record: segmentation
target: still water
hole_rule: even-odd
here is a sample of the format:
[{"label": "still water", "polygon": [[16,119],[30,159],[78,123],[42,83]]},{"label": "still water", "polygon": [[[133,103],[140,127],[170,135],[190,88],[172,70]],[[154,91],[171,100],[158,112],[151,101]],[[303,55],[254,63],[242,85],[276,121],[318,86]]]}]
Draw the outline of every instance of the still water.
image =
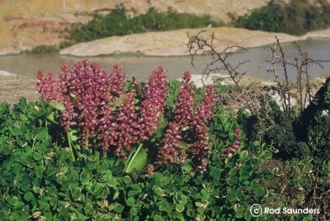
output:
[{"label": "still water", "polygon": [[[161,65],[168,71],[168,78],[173,79],[180,78],[185,71],[189,71],[193,74],[202,74],[207,63],[211,61],[211,57],[205,57],[201,56],[195,57],[194,62],[195,69],[191,64],[191,57],[187,56],[154,57],[138,56],[118,56],[83,57],[78,57],[55,55],[28,55],[22,54],[20,55],[14,55],[0,56],[0,70],[5,71],[19,75],[24,75],[32,78],[36,78],[37,73],[40,69],[45,72],[51,72],[55,74],[59,73],[61,65],[64,64],[71,66],[76,62],[86,59],[91,63],[98,62],[104,70],[111,72],[113,65],[118,64],[124,71],[128,79],[134,76],[142,80],[146,80],[152,71]],[[241,72],[246,72],[246,76],[261,77],[271,79],[272,75],[266,71],[270,64],[266,62],[266,56],[268,51],[262,47],[258,48],[252,48],[245,51],[237,52],[229,60],[234,67],[240,62],[250,60],[237,68]],[[297,42],[304,53],[306,51],[311,59],[324,60],[330,60],[330,38],[324,39],[310,39]],[[294,58],[300,55],[297,48],[291,43],[282,44],[286,57],[289,62],[294,62]],[[315,77],[324,75],[330,71],[330,62],[326,62],[323,69],[316,65],[312,65],[309,70],[310,76]],[[291,80],[295,79],[295,72],[293,68],[289,68],[289,77]],[[281,67],[277,70],[281,73]]]}]

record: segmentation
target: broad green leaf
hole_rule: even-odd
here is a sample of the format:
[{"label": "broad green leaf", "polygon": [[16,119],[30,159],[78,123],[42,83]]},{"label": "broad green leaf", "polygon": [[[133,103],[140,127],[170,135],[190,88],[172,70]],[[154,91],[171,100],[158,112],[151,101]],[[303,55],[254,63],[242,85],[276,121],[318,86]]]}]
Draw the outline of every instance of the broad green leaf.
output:
[{"label": "broad green leaf", "polygon": [[248,151],[244,150],[245,151],[241,151],[239,154],[240,160],[244,162],[248,157]]},{"label": "broad green leaf", "polygon": [[136,207],[132,207],[130,210],[130,215],[134,217],[138,215],[138,211]]},{"label": "broad green leaf", "polygon": [[168,202],[166,201],[168,200],[162,199],[161,199],[158,204],[158,207],[160,211],[170,212],[171,210],[171,208]]},{"label": "broad green leaf", "polygon": [[8,201],[10,205],[15,207],[18,203],[19,201],[17,197],[15,196],[9,199],[11,200]]},{"label": "broad green leaf", "polygon": [[104,185],[97,183],[94,185],[93,193],[96,194],[104,188]]},{"label": "broad green leaf", "polygon": [[35,198],[34,197],[33,193],[29,191],[30,192],[25,193],[23,198],[27,201],[31,201]]},{"label": "broad green leaf", "polygon": [[259,159],[267,160],[272,158],[272,154],[273,155],[271,151],[267,150],[263,151],[259,157]]},{"label": "broad green leaf", "polygon": [[125,207],[122,205],[118,203],[114,203],[112,204],[113,206],[113,211],[120,214],[122,213]]},{"label": "broad green leaf", "polygon": [[82,221],[87,220],[90,218],[84,215],[78,211],[76,211],[76,214],[77,220],[81,220]]},{"label": "broad green leaf", "polygon": [[210,171],[210,175],[216,180],[220,179],[222,171],[222,169],[214,167],[212,167]]},{"label": "broad green leaf", "polygon": [[23,135],[23,134],[20,128],[16,127],[12,129],[11,133],[14,137],[15,136]]},{"label": "broad green leaf", "polygon": [[135,202],[135,199],[133,197],[129,197],[126,201],[126,205],[131,207],[134,206]]},{"label": "broad green leaf", "polygon": [[32,189],[34,193],[39,194],[39,196],[42,192],[42,189],[39,187],[35,187],[35,185]]},{"label": "broad green leaf", "polygon": [[185,209],[185,206],[182,204],[176,204],[176,211],[180,213],[184,211],[183,210]]},{"label": "broad green leaf", "polygon": [[48,128],[44,127],[40,127],[42,128],[37,128],[33,133],[35,137],[35,139],[39,140],[40,141],[44,141],[48,139]]},{"label": "broad green leaf", "polygon": [[240,179],[241,180],[249,179],[250,177],[251,172],[253,172],[253,169],[251,164],[248,160],[240,169],[239,171]]},{"label": "broad green leaf", "polygon": [[37,161],[40,161],[42,157],[42,156],[39,152],[35,152],[33,155],[33,159]]},{"label": "broad green leaf", "polygon": [[55,109],[61,111],[65,109],[65,106],[63,104],[56,102],[52,101],[48,103],[50,104],[49,105]]},{"label": "broad green leaf", "polygon": [[139,194],[140,193],[142,192],[138,190],[131,190],[129,191],[127,196],[129,197],[133,197]]},{"label": "broad green leaf", "polygon": [[266,190],[258,183],[254,181],[252,181],[250,185],[250,187],[251,187],[253,191],[256,196],[264,196],[266,194]]},{"label": "broad green leaf", "polygon": [[125,169],[125,172],[128,173],[132,173],[133,169],[134,169],[139,172],[143,171],[147,163],[147,157],[148,155],[146,150],[140,146],[133,155],[131,159],[129,159],[129,161]]}]

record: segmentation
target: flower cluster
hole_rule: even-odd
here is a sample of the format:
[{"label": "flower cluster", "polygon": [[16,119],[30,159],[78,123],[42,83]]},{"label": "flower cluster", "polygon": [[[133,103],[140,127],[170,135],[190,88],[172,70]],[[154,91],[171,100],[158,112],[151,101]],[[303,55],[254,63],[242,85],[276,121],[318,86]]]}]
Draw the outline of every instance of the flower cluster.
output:
[{"label": "flower cluster", "polygon": [[[121,155],[125,157],[126,151],[131,151],[132,145],[136,143],[140,140],[141,132],[142,132],[141,127],[138,123],[138,116],[135,110],[135,105],[134,100],[135,92],[130,92],[126,94],[126,95],[122,103],[119,108],[115,118],[113,118],[104,125],[103,126],[101,131],[99,137],[104,145],[110,146],[114,149],[114,154],[117,156]],[[122,151],[123,146],[125,149],[125,151]]]},{"label": "flower cluster", "polygon": [[167,85],[166,71],[161,67],[154,71],[150,77],[148,83],[145,88],[146,93],[141,106],[141,111],[136,110],[135,95],[134,91],[126,93],[124,85],[125,79],[123,72],[119,66],[115,65],[111,74],[103,71],[97,63],[89,65],[87,61],[75,63],[72,69],[64,65],[61,68],[62,70],[59,75],[59,81],[55,81],[54,76],[50,74],[46,76],[41,72],[38,73],[38,82],[40,97],[49,101],[55,101],[63,104],[65,108],[61,112],[61,124],[68,131],[74,127],[76,129],[80,131],[80,137],[82,142],[88,141],[89,146],[96,141],[102,147],[111,151],[116,155],[120,155],[125,156],[125,152],[132,150],[132,145],[146,139],[153,134],[159,122],[159,116],[164,111],[166,103]]},{"label": "flower cluster", "polygon": [[141,117],[139,122],[143,127],[144,134],[142,139],[147,139],[147,137],[151,136],[157,128],[159,121],[160,114],[164,112],[165,107],[166,103],[167,87],[167,83],[166,72],[163,67],[158,67],[158,69],[152,72],[147,85],[145,85],[144,90],[145,91],[144,98],[141,105]]},{"label": "flower cluster", "polygon": [[[110,82],[111,82],[109,74],[101,69],[99,65],[95,63],[89,66],[87,60],[80,63],[76,63],[71,70],[67,66],[62,66],[62,71],[60,74],[61,103],[65,106],[65,110],[62,113],[62,125],[68,128],[76,124],[81,130],[81,135],[85,140],[85,136],[92,137],[96,136],[100,122],[99,119],[110,113],[109,108],[118,96],[114,96],[110,93],[109,88]],[[112,75],[117,75],[117,73],[112,73]]]},{"label": "flower cluster", "polygon": [[189,72],[185,72],[183,76],[183,80],[179,88],[178,95],[177,103],[174,115],[174,118],[178,123],[180,120],[183,127],[187,126],[189,122],[193,119],[193,111],[194,99],[193,94],[194,96],[195,92],[192,86],[193,82],[191,80],[191,76]]},{"label": "flower cluster", "polygon": [[204,96],[202,102],[197,106],[197,110],[194,115],[193,122],[192,120],[191,126],[194,127],[195,141],[193,145],[194,149],[193,154],[193,160],[199,165],[198,168],[201,172],[206,172],[206,165],[205,158],[208,154],[209,144],[209,129],[206,123],[209,120],[213,117],[213,111],[216,107],[216,101],[217,101],[215,89],[212,85],[207,85],[204,91]]},{"label": "flower cluster", "polygon": [[[134,88],[130,91],[126,92],[124,87],[125,77],[119,66],[115,65],[111,74],[106,73],[96,62],[88,66],[87,60],[75,64],[71,69],[64,65],[59,75],[59,81],[55,81],[53,74],[44,75],[42,71],[38,73],[38,83],[40,96],[45,100],[59,102],[64,106],[60,116],[61,124],[68,131],[74,129],[80,132],[81,142],[87,144],[91,147],[96,144],[117,156],[127,156],[127,152],[131,151],[135,144],[146,141],[154,135],[158,128],[160,121],[166,117],[164,113],[166,104],[167,88],[166,72],[162,66],[152,72],[146,85],[139,88],[142,95],[137,95]],[[208,153],[209,137],[207,121],[211,119],[216,103],[214,86],[205,87],[203,100],[194,111],[194,96],[195,92],[192,84],[190,73],[186,72],[183,77],[179,90],[176,107],[173,113],[173,122],[169,123],[162,137],[161,144],[157,154],[157,164],[162,165],[169,163],[184,163],[187,156],[186,148],[190,148],[189,153],[192,153],[192,160],[198,165],[198,169],[203,173],[206,169],[205,159]]]},{"label": "flower cluster", "polygon": [[176,161],[176,157],[177,157],[179,153],[178,149],[180,145],[179,141],[182,139],[180,129],[180,125],[177,123],[169,123],[169,127],[166,131],[164,137],[162,141],[163,142],[163,146],[159,149],[158,154],[158,159],[157,164],[162,165],[166,164],[167,163],[172,163]]},{"label": "flower cluster", "polygon": [[157,163],[162,165],[167,162],[171,163],[173,162],[184,163],[186,156],[186,150],[180,147],[178,140],[182,138],[183,131],[189,129],[190,133],[187,134],[191,136],[187,139],[192,143],[186,144],[191,148],[193,155],[193,160],[198,166],[197,168],[203,173],[206,169],[206,164],[205,159],[208,154],[209,136],[208,137],[209,132],[207,122],[209,120],[213,117],[213,111],[216,106],[216,96],[214,87],[210,85],[205,88],[203,100],[197,107],[197,111],[194,111],[194,98],[193,96],[195,92],[193,88],[190,73],[186,72],[183,77],[183,80],[179,88],[177,103],[174,113],[174,119],[175,123],[170,124],[169,128],[164,135],[163,143],[158,153],[158,159]]},{"label": "flower cluster", "polygon": [[53,74],[52,73],[48,73],[46,76],[42,71],[39,71],[38,73],[37,80],[38,78],[37,82],[38,92],[43,99],[53,101],[57,101],[57,100],[59,96],[58,95],[59,89],[58,91],[58,86],[57,82],[56,82]]}]

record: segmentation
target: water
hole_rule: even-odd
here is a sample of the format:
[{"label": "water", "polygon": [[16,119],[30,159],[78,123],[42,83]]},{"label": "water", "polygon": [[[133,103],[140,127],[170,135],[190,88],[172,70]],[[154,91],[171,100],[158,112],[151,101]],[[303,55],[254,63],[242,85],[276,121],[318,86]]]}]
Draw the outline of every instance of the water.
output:
[{"label": "water", "polygon": [[[0,56],[0,70],[5,71],[19,75],[24,75],[32,78],[36,78],[37,73],[40,69],[45,72],[59,73],[61,65],[64,64],[71,66],[76,62],[86,59],[91,63],[98,62],[104,70],[111,72],[113,64],[119,64],[129,79],[133,76],[145,81],[151,73],[160,65],[164,67],[168,72],[168,79],[176,79],[181,77],[185,71],[189,71],[193,74],[201,74],[206,66],[206,63],[211,61],[210,57],[199,56],[194,58],[195,69],[191,64],[191,58],[187,56],[154,57],[138,56],[119,56],[83,57],[78,57],[54,55],[28,55],[23,54],[19,55],[14,55]],[[260,77],[271,79],[272,75],[266,71],[268,63],[264,61],[268,51],[262,47],[259,47],[236,53],[230,58],[230,62],[235,66],[241,62],[249,60],[238,68],[238,71],[245,72],[247,76]],[[330,38],[328,39],[311,39],[298,42],[301,47],[302,51],[307,51],[311,59],[325,60],[330,59]],[[330,62],[323,63],[324,69],[316,65],[310,67],[309,72],[312,77],[322,76],[330,71]],[[293,62],[295,57],[299,55],[297,48],[291,43],[282,44],[287,60]],[[289,68],[289,77],[292,81],[295,77],[295,69]],[[281,73],[280,65],[278,71]]]}]

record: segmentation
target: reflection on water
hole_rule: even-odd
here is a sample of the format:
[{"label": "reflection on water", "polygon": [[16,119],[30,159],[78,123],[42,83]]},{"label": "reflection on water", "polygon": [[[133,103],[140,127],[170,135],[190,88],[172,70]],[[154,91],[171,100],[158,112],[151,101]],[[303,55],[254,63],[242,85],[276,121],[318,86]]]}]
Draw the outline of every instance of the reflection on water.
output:
[{"label": "reflection on water", "polygon": [[[46,72],[58,73],[62,64],[66,64],[71,67],[75,62],[88,59],[90,63],[94,62],[98,62],[102,68],[110,72],[114,64],[120,65],[128,78],[135,76],[142,80],[146,80],[152,71],[161,65],[167,70],[169,79],[173,79],[181,77],[185,71],[189,71],[193,74],[201,74],[206,66],[206,63],[211,61],[211,57],[205,57],[199,56],[194,59],[195,69],[191,64],[191,58],[187,56],[155,57],[135,56],[111,56],[93,57],[85,58],[55,55],[13,55],[9,56],[0,56],[0,70],[6,71],[20,75],[30,76],[34,78],[39,70]],[[245,72],[248,76],[272,78],[271,74],[266,71],[268,63],[265,62],[266,50],[262,48],[253,48],[243,52],[235,53],[230,62],[235,66],[240,62],[250,60],[237,69],[241,72]],[[330,59],[330,39],[310,39],[298,42],[303,51],[307,51],[311,59],[321,59],[325,60]],[[294,57],[299,55],[296,47],[291,43],[287,43],[282,45],[288,61],[294,62]],[[330,71],[330,62],[324,64],[324,70],[315,65],[310,67],[309,73],[313,77],[320,76]],[[289,68],[289,77],[292,81],[295,77],[293,68]]]}]

